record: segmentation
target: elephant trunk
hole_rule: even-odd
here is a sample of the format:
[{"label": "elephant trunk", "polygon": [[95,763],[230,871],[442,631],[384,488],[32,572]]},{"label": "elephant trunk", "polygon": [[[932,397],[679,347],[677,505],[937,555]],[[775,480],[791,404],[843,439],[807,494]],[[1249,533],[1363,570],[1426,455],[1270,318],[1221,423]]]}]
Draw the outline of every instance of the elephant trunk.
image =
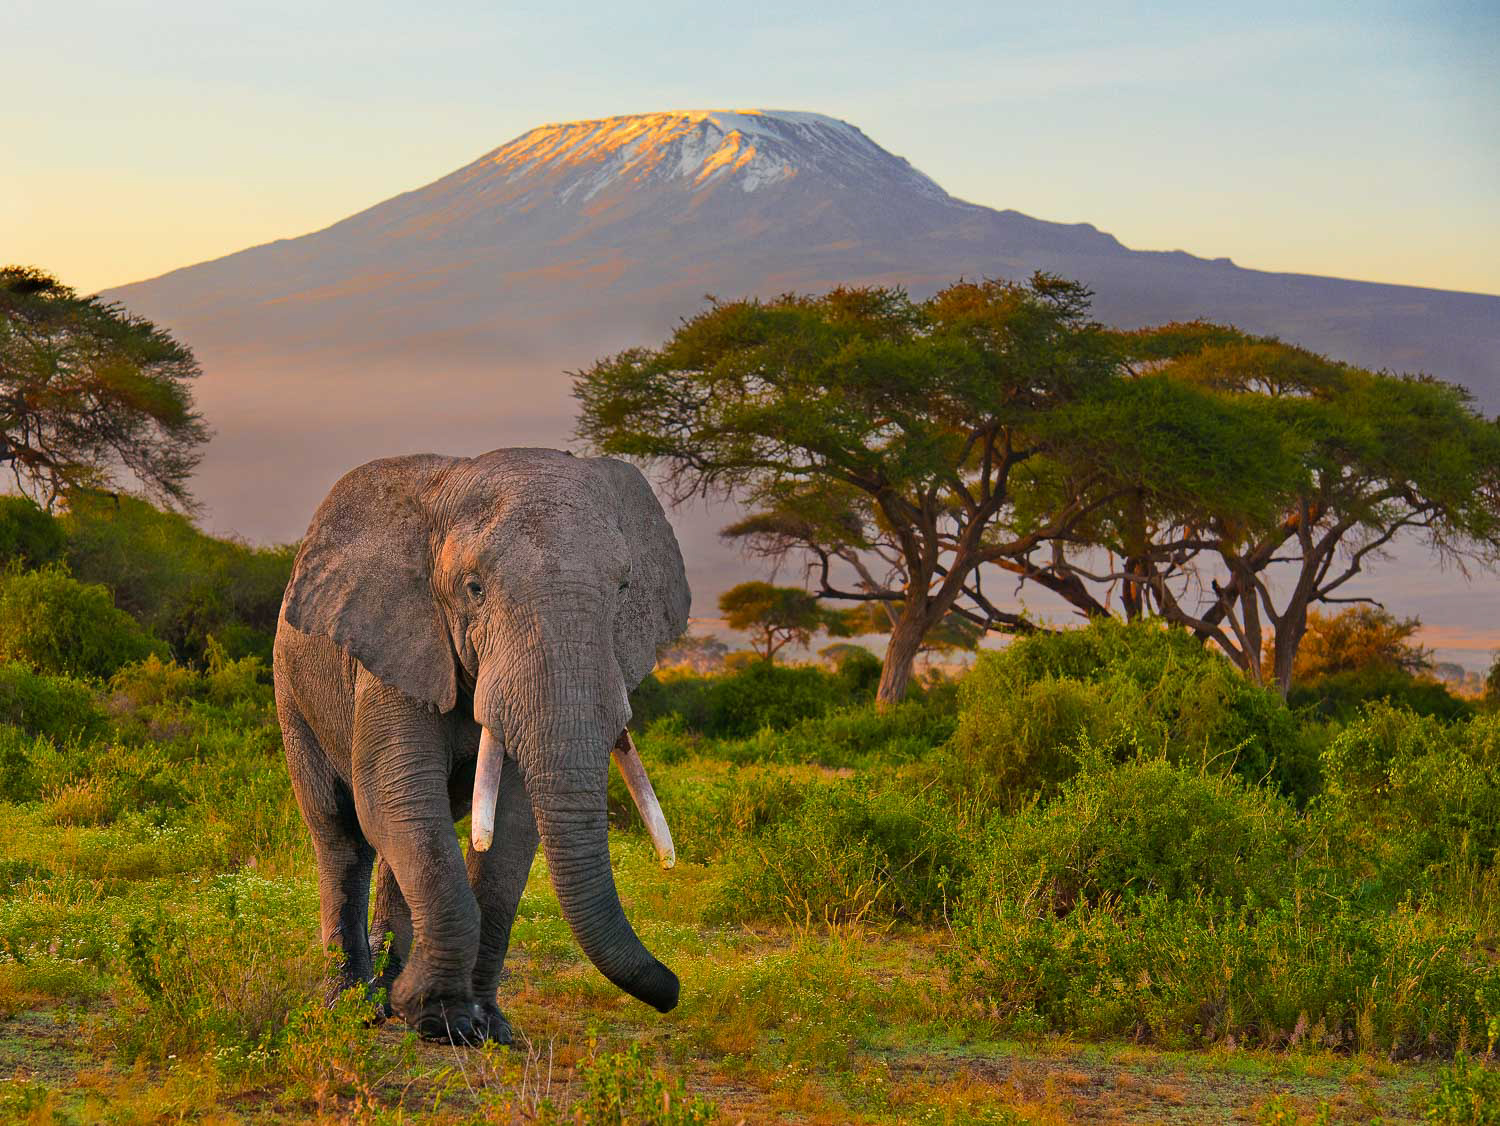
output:
[{"label": "elephant trunk", "polygon": [[[644,947],[626,917],[614,883],[609,854],[607,803],[609,752],[628,719],[628,704],[618,670],[593,668],[593,662],[568,658],[569,645],[541,660],[523,658],[511,668],[513,693],[504,694],[519,705],[507,707],[501,729],[523,771],[550,876],[564,917],[586,956],[608,980],[629,994],[665,1013],[678,1003],[679,979]],[[489,735],[493,722],[487,723],[476,778],[476,814],[480,805],[479,780],[486,775],[484,745],[489,743],[497,765],[502,755],[499,740]],[[481,688],[480,698],[486,702],[496,697]]]}]

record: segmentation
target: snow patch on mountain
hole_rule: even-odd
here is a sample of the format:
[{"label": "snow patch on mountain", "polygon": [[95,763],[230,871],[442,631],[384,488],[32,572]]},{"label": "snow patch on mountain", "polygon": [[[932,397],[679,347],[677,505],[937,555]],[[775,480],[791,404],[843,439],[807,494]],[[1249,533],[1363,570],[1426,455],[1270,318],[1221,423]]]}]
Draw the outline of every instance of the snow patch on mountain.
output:
[{"label": "snow patch on mountain", "polygon": [[586,202],[615,184],[677,183],[691,191],[732,184],[748,194],[811,172],[841,185],[867,188],[884,183],[934,199],[949,200],[943,189],[904,160],[886,152],[848,122],[809,112],[752,109],[675,111],[544,125],[483,156],[477,164],[513,183],[523,179],[554,178],[558,200]]}]

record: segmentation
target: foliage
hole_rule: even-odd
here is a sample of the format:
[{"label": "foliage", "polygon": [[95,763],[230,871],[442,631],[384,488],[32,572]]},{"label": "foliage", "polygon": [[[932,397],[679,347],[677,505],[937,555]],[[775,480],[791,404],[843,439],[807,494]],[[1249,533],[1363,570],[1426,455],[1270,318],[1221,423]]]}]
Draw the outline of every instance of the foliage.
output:
[{"label": "foliage", "polygon": [[39,674],[25,664],[11,661],[0,661],[0,724],[12,725],[30,734],[45,736],[60,744],[76,738],[97,735],[102,731],[104,718],[88,685],[70,677]]},{"label": "foliage", "polygon": [[[1103,548],[1122,563],[1100,577],[1091,561],[1073,562],[1060,555],[1021,569],[1023,577],[1043,584],[1092,615],[1106,613],[1097,588],[1118,586],[1127,615],[1157,614],[1216,644],[1250,676],[1259,678],[1267,640],[1272,652],[1271,678],[1285,695],[1314,604],[1339,600],[1346,585],[1402,533],[1421,535],[1436,554],[1491,564],[1500,558],[1500,429],[1474,408],[1467,390],[1429,378],[1365,371],[1270,338],[1255,337],[1224,327],[1195,322],[1122,333],[1118,339],[1137,383],[1153,382],[1238,414],[1240,437],[1259,432],[1260,505],[1247,507],[1234,491],[1208,487],[1206,478],[1183,490],[1176,475],[1157,472],[1181,457],[1151,441],[1120,446],[1103,420],[1079,425],[1073,440],[1099,463],[1104,477],[1119,488],[1094,525],[1075,540],[1082,547]],[[1196,449],[1185,441],[1189,454],[1238,476],[1244,469],[1215,445]]]},{"label": "foliage", "polygon": [[1328,845],[1336,862],[1353,870],[1363,881],[1363,896],[1374,903],[1392,903],[1409,894],[1429,892],[1473,870],[1492,870],[1500,859],[1500,716],[1483,716],[1462,724],[1447,724],[1388,705],[1372,705],[1361,719],[1338,732],[1322,755],[1325,789],[1314,810],[1327,828]]},{"label": "foliage", "polygon": [[144,1058],[161,1061],[171,1052],[252,1049],[268,1043],[312,993],[323,966],[315,958],[286,958],[280,951],[282,934],[303,904],[301,897],[289,896],[285,889],[250,875],[220,877],[204,891],[206,910],[192,912],[186,920],[162,913],[134,922],[127,931],[121,955],[126,973],[138,993],[140,1009],[122,1014],[114,1032],[126,1059]]},{"label": "foliage", "polygon": [[1064,914],[1081,904],[1096,906],[1120,899],[1158,894],[1173,900],[1215,899],[1236,905],[1275,902],[1295,875],[1291,858],[1305,849],[1307,835],[1289,802],[1236,778],[1144,757],[1116,765],[1094,761],[1064,786],[1055,800],[994,821],[975,862],[976,874],[965,898],[980,903],[1007,901],[1028,910]]},{"label": "foliage", "polygon": [[805,647],[815,632],[831,623],[814,596],[799,588],[775,586],[766,582],[752,581],[739,584],[723,592],[719,599],[719,608],[730,628],[749,632],[756,651],[768,662],[785,646],[793,643]]},{"label": "foliage", "polygon": [[[981,623],[1017,625],[1021,620],[992,606],[973,579],[978,568],[1073,527],[1085,509],[1072,503],[1038,516],[1025,531],[1002,527],[1012,507],[1011,470],[1052,445],[1053,416],[1108,385],[1117,371],[1115,352],[1101,329],[1088,319],[1089,293],[1082,286],[1039,274],[1028,283],[956,283],[921,303],[894,289],[838,289],[819,297],[788,295],[769,301],[718,302],[682,325],[659,349],[624,352],[576,376],[580,434],[601,450],[660,464],[676,497],[714,489],[735,493],[754,513],[729,531],[772,555],[806,549],[820,566],[820,596],[900,603],[879,696],[887,704],[903,696],[917,648],[929,630],[959,605]],[[833,587],[828,564],[842,560],[858,578],[854,590]]]},{"label": "foliage", "polygon": [[1470,703],[1452,694],[1442,682],[1423,676],[1417,676],[1390,665],[1375,665],[1369,667],[1347,670],[1294,683],[1287,697],[1288,705],[1295,711],[1313,711],[1321,718],[1346,722],[1356,718],[1366,704],[1379,701],[1399,706],[1418,714],[1449,720],[1463,719],[1474,710]]},{"label": "foliage", "polygon": [[574,1108],[574,1120],[587,1126],[688,1126],[716,1121],[717,1111],[706,1099],[688,1097],[680,1080],[665,1079],[654,1070],[636,1042],[623,1051],[593,1055],[579,1066],[579,1074],[583,1082],[584,1096]]},{"label": "foliage", "polygon": [[1405,909],[1368,915],[1341,904],[1315,905],[1308,896],[1259,910],[1208,900],[1183,901],[1158,893],[1094,907],[1084,903],[1061,917],[1011,900],[970,902],[956,927],[960,940],[953,970],[1006,1025],[1076,1031],[1091,1036],[1121,1036],[1175,1046],[1233,1042],[1263,1047],[1312,1046],[1398,1054],[1449,1049],[1483,1035],[1488,1009],[1500,995],[1500,971],[1478,949],[1474,930]]},{"label": "foliage", "polygon": [[1053,788],[1076,770],[1078,750],[1085,745],[1129,754],[1136,750],[1216,769],[1231,770],[1250,780],[1273,778],[1284,792],[1306,798],[1315,786],[1307,747],[1291,714],[1275,695],[1241,678],[1226,661],[1199,645],[1187,632],[1146,621],[1125,624],[1104,618],[1080,629],[1020,638],[1001,652],[985,652],[960,685],[960,715],[949,769],[955,783],[992,800],[1014,802],[1033,790]]},{"label": "foliage", "polygon": [[1500,1070],[1472,1060],[1461,1052],[1449,1067],[1443,1069],[1425,1111],[1424,1121],[1441,1126],[1500,1126]]},{"label": "foliage", "polygon": [[11,566],[34,568],[57,561],[63,553],[66,537],[57,520],[28,497],[15,495],[0,495],[0,567]]},{"label": "foliage", "polygon": [[68,534],[67,559],[72,572],[81,579],[106,584],[114,593],[116,604],[170,644],[177,659],[206,664],[209,637],[217,640],[231,657],[256,656],[268,664],[280,605],[295,553],[294,546],[254,548],[234,540],[210,537],[179,514],[161,511],[135,498],[77,500],[61,520]]},{"label": "foliage", "polygon": [[738,920],[775,919],[829,923],[856,920],[941,920],[949,899],[961,884],[967,863],[963,834],[952,808],[932,793],[859,780],[831,785],[814,785],[788,816],[772,824],[763,834],[738,846],[725,859],[723,881],[711,912],[716,917]]},{"label": "foliage", "polygon": [[41,672],[79,677],[108,677],[125,664],[162,650],[162,644],[149,636],[131,616],[115,607],[109,592],[104,586],[73,579],[64,568],[55,565],[31,572],[11,572],[0,576],[0,658],[18,662]]},{"label": "foliage", "polygon": [[713,737],[744,737],[763,729],[782,730],[797,723],[823,715],[829,709],[869,699],[869,679],[857,668],[833,673],[813,665],[780,665],[753,659],[716,676],[700,676],[683,667],[660,669],[644,681],[630,696],[635,726],[643,728],[666,715],[678,715],[687,729]]},{"label": "foliage", "polygon": [[1293,665],[1293,676],[1296,681],[1373,668],[1393,669],[1412,674],[1431,668],[1431,652],[1409,640],[1422,628],[1417,618],[1398,620],[1382,607],[1356,606],[1331,615],[1309,609],[1306,630]]},{"label": "foliage", "polygon": [[190,350],[154,324],[98,297],[82,297],[43,271],[11,265],[0,269],[0,418],[0,462],[9,462],[17,483],[51,508],[61,497],[88,490],[114,491],[125,481],[168,503],[188,504],[187,484],[209,432],[194,408],[189,384],[200,372]]}]

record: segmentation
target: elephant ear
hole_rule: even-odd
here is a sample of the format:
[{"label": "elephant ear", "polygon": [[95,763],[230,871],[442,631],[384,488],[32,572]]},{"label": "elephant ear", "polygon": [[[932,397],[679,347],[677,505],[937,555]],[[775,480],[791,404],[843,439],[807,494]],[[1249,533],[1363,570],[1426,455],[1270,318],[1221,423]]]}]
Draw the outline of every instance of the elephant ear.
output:
[{"label": "elephant ear", "polygon": [[633,554],[630,585],[622,597],[615,624],[615,654],[628,689],[637,686],[655,666],[657,648],[678,638],[687,626],[691,598],[679,545],[663,510],[642,473],[632,465],[612,458],[597,458],[592,463],[606,479],[616,497],[620,526]]},{"label": "elephant ear", "polygon": [[457,682],[455,660],[448,631],[439,611],[432,584],[432,524],[423,493],[453,460],[429,454],[372,461],[340,478],[318,509],[297,557],[283,604],[285,621],[300,631],[330,637],[377,677],[413,699],[448,711],[455,705]]}]

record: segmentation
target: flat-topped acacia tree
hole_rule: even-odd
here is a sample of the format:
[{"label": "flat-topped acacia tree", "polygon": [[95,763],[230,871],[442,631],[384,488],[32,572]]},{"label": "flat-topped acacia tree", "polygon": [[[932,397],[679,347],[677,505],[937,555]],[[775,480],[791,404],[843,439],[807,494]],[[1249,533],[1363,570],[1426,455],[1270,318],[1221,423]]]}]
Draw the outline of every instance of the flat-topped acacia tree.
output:
[{"label": "flat-topped acacia tree", "polygon": [[1077,284],[1038,274],[1026,285],[993,281],[956,284],[919,303],[898,289],[838,289],[822,296],[719,302],[682,324],[660,348],[624,351],[575,376],[580,436],[602,451],[655,465],[674,501],[707,494],[732,495],[768,522],[800,520],[807,535],[783,541],[807,548],[817,559],[820,597],[889,603],[894,617],[877,697],[883,706],[903,698],[922,639],[953,610],[988,628],[1026,628],[1025,618],[997,609],[982,591],[980,568],[1070,531],[1108,498],[1093,493],[1086,469],[1052,511],[1016,504],[1018,467],[1050,449],[1058,417],[1118,381],[1117,346],[1089,316],[1089,292]]},{"label": "flat-topped acacia tree", "polygon": [[148,497],[178,508],[192,507],[187,484],[209,432],[193,405],[190,383],[200,372],[191,351],[154,324],[95,297],[81,296],[46,273],[29,267],[0,267],[0,465],[9,469],[17,486],[51,511],[69,492],[114,490],[123,483],[140,488]]},{"label": "flat-topped acacia tree", "polygon": [[[1475,411],[1466,390],[1429,378],[1363,370],[1271,338],[1251,336],[1225,326],[1192,322],[1119,335],[1126,385],[1150,386],[1177,406],[1135,420],[1119,412],[1074,411],[1065,421],[1073,433],[1057,443],[1074,459],[1095,466],[1111,501],[1042,552],[1003,565],[1059,594],[1090,615],[1108,613],[1106,591],[1116,590],[1124,617],[1159,616],[1213,643],[1253,680],[1268,679],[1285,695],[1313,606],[1371,600],[1348,594],[1349,583],[1399,536],[1420,538],[1439,559],[1490,566],[1500,557],[1500,425]],[[1195,416],[1227,423],[1242,453],[1213,455],[1212,482],[1192,472],[1193,442],[1170,442],[1173,422],[1187,427]],[[1112,438],[1123,425],[1138,436],[1127,443]],[[1100,547],[1108,551],[1108,566],[1099,566]],[[1242,456],[1247,441],[1258,457]]]}]

